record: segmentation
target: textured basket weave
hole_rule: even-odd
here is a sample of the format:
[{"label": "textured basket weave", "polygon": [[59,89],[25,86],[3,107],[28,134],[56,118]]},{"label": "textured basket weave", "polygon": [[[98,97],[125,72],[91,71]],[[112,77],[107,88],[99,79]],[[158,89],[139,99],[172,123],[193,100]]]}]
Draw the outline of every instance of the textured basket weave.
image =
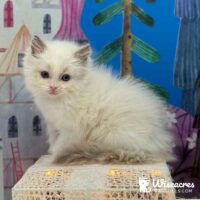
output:
[{"label": "textured basket weave", "polygon": [[[19,182],[13,187],[12,192],[13,200],[126,200],[135,199],[133,200],[141,199],[145,200],[148,199],[171,200],[175,199],[174,193],[173,189],[160,188],[156,192],[154,187],[153,189],[152,182],[154,180],[163,179],[168,182],[171,182],[169,171],[165,163],[163,163],[152,165],[90,165],[76,166],[44,166],[38,162],[28,170]],[[148,190],[147,192],[140,192],[139,179],[144,178],[149,181]]]}]

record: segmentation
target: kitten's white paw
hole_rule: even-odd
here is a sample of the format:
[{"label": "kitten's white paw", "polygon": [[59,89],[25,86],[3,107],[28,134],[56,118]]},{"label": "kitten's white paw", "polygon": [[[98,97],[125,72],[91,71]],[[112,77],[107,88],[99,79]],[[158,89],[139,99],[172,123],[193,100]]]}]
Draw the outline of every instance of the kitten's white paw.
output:
[{"label": "kitten's white paw", "polygon": [[41,156],[43,157],[39,160],[39,164],[45,165],[49,165],[53,164],[55,160],[54,156],[52,156],[51,154],[49,155]]}]

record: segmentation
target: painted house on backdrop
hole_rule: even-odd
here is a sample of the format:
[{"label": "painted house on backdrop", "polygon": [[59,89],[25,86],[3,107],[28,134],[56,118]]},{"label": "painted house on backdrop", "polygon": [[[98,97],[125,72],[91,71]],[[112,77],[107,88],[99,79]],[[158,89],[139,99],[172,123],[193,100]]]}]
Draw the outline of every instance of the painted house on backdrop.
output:
[{"label": "painted house on backdrop", "polygon": [[[23,172],[19,172],[17,171],[17,167],[15,162],[18,162],[20,166],[23,170],[35,162],[33,161],[38,158],[41,154],[45,152],[47,145],[45,145],[45,126],[43,122],[42,118],[37,109],[33,103],[31,95],[26,91],[22,74],[23,68],[23,64],[22,60],[24,55],[24,52],[30,42],[31,36],[26,26],[24,24],[18,32],[11,43],[0,62],[0,129],[0,133],[3,140],[4,148],[3,147],[4,167],[4,183],[5,187],[12,187],[15,182],[20,178],[18,173],[22,176]],[[12,145],[15,146],[18,144],[19,146],[18,150],[15,147],[15,151],[20,151],[20,156],[12,153]]]},{"label": "painted house on backdrop", "polygon": [[[45,39],[52,39],[58,30],[61,18],[61,13],[59,1],[42,1],[0,0],[0,35],[1,33],[0,42],[0,136],[3,140],[3,168],[0,162],[0,191],[1,189],[1,182],[4,182],[5,199],[11,200],[11,194],[10,189],[28,167],[33,164],[38,157],[46,151],[47,147],[45,140],[45,125],[41,115],[34,104],[31,95],[26,91],[22,75],[23,71],[23,59],[25,50],[29,44],[32,36],[36,34]],[[4,181],[1,175],[2,171],[4,175]],[[11,146],[12,143],[13,149]]]},{"label": "painted house on backdrop", "polygon": [[20,0],[0,0],[0,55],[0,136],[3,140],[3,169],[0,162],[0,191],[2,178],[1,173],[2,171],[4,175],[5,199],[11,200],[11,196],[10,189],[28,167],[42,154],[46,151],[47,145],[45,142],[45,125],[41,115],[34,104],[31,96],[27,91],[24,84],[24,80],[22,76],[23,70],[23,59],[25,50],[29,44],[33,35],[37,35],[43,39],[56,39],[63,40],[70,39],[82,42],[86,40],[80,26],[80,18],[82,10],[85,0],[28,0],[24,1]]}]

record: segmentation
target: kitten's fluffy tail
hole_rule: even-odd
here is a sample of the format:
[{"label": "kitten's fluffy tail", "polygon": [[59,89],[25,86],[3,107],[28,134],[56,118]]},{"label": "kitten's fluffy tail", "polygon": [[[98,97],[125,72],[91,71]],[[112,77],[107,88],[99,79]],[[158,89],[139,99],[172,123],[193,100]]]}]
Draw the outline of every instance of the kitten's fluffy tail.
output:
[{"label": "kitten's fluffy tail", "polygon": [[130,152],[123,150],[118,150],[114,151],[109,149],[104,150],[98,147],[98,145],[94,144],[90,144],[86,143],[88,144],[78,144],[74,145],[74,148],[66,152],[65,156],[56,159],[55,162],[60,164],[67,165],[88,164],[100,163],[103,164],[142,164],[155,163],[165,161],[174,160],[174,158],[170,152],[163,153],[163,152],[152,154],[153,153],[143,152]]}]

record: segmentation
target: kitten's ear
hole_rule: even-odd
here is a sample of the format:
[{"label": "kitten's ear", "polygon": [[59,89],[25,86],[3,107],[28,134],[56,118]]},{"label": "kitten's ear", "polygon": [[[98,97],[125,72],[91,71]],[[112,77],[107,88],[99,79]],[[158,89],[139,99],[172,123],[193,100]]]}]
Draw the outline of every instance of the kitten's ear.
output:
[{"label": "kitten's ear", "polygon": [[83,61],[84,65],[87,61],[90,55],[90,45],[86,45],[84,46],[75,53],[75,58],[77,58],[81,60],[82,63]]},{"label": "kitten's ear", "polygon": [[34,37],[31,44],[31,50],[32,56],[36,57],[37,59],[37,56],[45,51],[46,47],[45,43],[37,36],[34,36]]}]

